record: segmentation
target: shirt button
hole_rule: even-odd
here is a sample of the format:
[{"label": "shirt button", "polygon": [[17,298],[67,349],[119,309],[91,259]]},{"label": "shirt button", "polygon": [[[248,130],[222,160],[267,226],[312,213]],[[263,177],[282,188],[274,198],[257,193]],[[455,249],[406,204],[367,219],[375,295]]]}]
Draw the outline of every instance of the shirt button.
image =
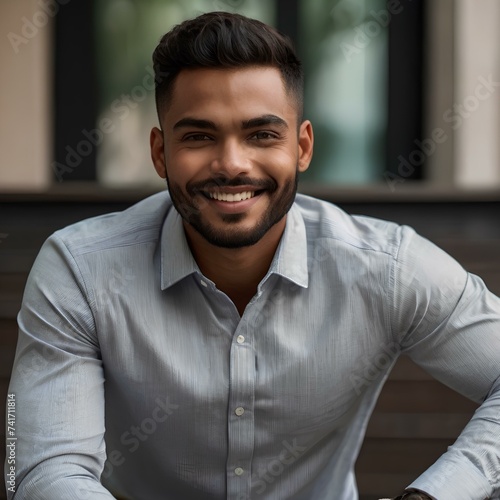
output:
[{"label": "shirt button", "polygon": [[238,335],[237,340],[236,338],[237,343],[241,344],[245,341],[245,337],[242,335]]},{"label": "shirt button", "polygon": [[241,476],[244,472],[244,470],[240,467],[236,467],[238,468],[235,468],[234,472],[237,476]]},{"label": "shirt button", "polygon": [[200,281],[201,285],[205,287],[208,287],[207,283],[205,281],[201,280]]},{"label": "shirt button", "polygon": [[238,407],[235,409],[235,413],[238,417],[239,416],[243,415],[244,411],[245,411],[243,407]]}]

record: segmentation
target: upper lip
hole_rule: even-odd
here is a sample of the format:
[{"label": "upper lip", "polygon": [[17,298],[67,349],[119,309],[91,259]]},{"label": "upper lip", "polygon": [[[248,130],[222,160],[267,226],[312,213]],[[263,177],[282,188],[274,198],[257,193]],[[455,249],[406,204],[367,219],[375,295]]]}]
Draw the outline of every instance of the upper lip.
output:
[{"label": "upper lip", "polygon": [[262,190],[255,186],[247,185],[242,186],[235,186],[215,187],[211,187],[201,190],[206,193],[225,193],[230,194],[230,193],[234,194],[246,192],[254,192]]},{"label": "upper lip", "polygon": [[264,191],[274,191],[277,187],[276,183],[269,179],[253,179],[249,178],[231,179],[222,178],[220,179],[214,179],[188,184],[187,189],[188,193],[193,196],[197,194],[201,194],[206,196],[219,193],[224,194],[235,194],[249,192],[253,193],[254,195],[259,194]]}]

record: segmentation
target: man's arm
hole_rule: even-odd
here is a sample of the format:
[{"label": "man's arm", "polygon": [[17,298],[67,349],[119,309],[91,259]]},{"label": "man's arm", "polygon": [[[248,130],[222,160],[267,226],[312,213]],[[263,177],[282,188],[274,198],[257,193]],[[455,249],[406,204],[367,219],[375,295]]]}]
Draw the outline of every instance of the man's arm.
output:
[{"label": "man's arm", "polygon": [[409,229],[403,227],[400,251],[395,263],[394,275],[393,330],[402,347],[402,352],[407,354],[418,364],[440,381],[465,396],[481,404],[457,440],[441,458],[408,487],[422,491],[439,500],[482,500],[500,493],[500,299],[489,292],[484,284],[479,278],[464,271],[460,265],[438,248]]},{"label": "man's arm", "polygon": [[101,485],[99,479],[105,462],[103,371],[92,312],[89,306],[93,296],[70,252],[57,236],[52,236],[43,246],[30,274],[26,287],[21,310],[18,317],[19,336],[9,393],[14,395],[16,403],[16,469],[15,488],[8,489],[8,499],[53,500],[113,499],[112,495]]}]

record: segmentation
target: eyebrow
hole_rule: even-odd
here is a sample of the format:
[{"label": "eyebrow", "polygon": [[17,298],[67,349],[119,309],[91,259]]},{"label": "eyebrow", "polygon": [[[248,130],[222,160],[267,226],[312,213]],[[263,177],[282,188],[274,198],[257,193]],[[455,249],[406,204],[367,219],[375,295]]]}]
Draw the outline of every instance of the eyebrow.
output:
[{"label": "eyebrow", "polygon": [[174,124],[173,129],[174,130],[182,128],[194,128],[212,130],[218,130],[214,122],[206,120],[187,117],[180,120]]},{"label": "eyebrow", "polygon": [[[250,119],[242,122],[242,129],[244,130],[269,125],[276,125],[284,128],[288,128],[287,122],[283,119],[275,115],[269,114]],[[173,125],[173,130],[184,128],[196,128],[204,130],[218,130],[216,125],[213,121],[189,117],[187,117],[180,120]]]},{"label": "eyebrow", "polygon": [[283,128],[288,128],[287,122],[283,119],[275,115],[270,114],[264,115],[259,117],[253,118],[247,121],[242,122],[242,129],[248,129],[269,125],[275,125],[279,126]]}]

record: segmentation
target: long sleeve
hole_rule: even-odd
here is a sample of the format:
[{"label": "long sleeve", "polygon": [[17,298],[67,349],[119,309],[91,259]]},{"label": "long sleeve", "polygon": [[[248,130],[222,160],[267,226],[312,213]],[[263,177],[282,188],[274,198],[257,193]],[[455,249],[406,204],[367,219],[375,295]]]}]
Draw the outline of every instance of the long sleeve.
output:
[{"label": "long sleeve", "polygon": [[19,337],[9,392],[16,397],[16,493],[8,492],[8,499],[53,500],[110,499],[114,497],[100,484],[99,478],[106,458],[104,438],[104,376],[92,313],[88,302],[92,300],[79,268],[63,242],[53,235],[44,245],[30,273],[18,319]]},{"label": "long sleeve", "polygon": [[497,498],[500,493],[500,299],[488,291],[481,279],[463,270],[458,263],[431,243],[405,227],[399,254],[394,266],[394,309],[393,322],[394,334],[398,335],[403,351],[438,380],[481,405],[453,445],[426,471],[409,486],[426,492],[439,500],[482,500],[486,498]]}]

